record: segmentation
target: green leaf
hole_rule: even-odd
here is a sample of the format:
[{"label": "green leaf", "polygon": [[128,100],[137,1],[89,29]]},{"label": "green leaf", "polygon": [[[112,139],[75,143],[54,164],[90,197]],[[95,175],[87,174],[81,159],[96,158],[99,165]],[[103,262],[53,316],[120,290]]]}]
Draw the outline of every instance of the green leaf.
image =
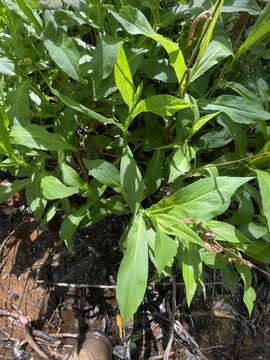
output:
[{"label": "green leaf", "polygon": [[46,176],[43,176],[41,180],[41,187],[43,195],[47,200],[63,199],[79,192],[79,191],[78,187],[68,187],[62,183],[59,179],[54,176],[50,175]]},{"label": "green leaf", "polygon": [[[243,251],[251,258],[256,260],[260,262],[263,262],[267,264],[270,264],[270,245],[269,243],[259,242],[255,242],[242,246],[242,251]],[[241,250],[239,246],[239,250]]]},{"label": "green leaf", "polygon": [[193,148],[186,143],[178,149],[176,151],[174,155],[170,164],[170,171],[169,176],[168,183],[174,182],[178,177],[188,172],[191,168],[190,162],[195,158],[196,154],[194,148]]},{"label": "green leaf", "polygon": [[260,104],[255,102],[239,96],[229,95],[222,95],[209,103],[201,108],[205,110],[210,111],[221,111],[231,118],[234,122],[238,123],[247,124],[252,124],[261,121],[265,121],[270,119],[270,113],[263,110]]},{"label": "green leaf", "polygon": [[59,201],[57,201],[51,205],[47,211],[41,223],[43,225],[41,226],[46,226],[46,224],[48,224],[53,218],[56,214],[57,213],[57,209]]},{"label": "green leaf", "polygon": [[200,274],[202,270],[202,264],[199,251],[196,246],[190,243],[186,243],[183,247],[183,250],[180,256],[180,261],[182,269],[182,273],[185,285],[186,293],[186,297],[188,306],[190,306],[192,300],[196,291],[199,280]]},{"label": "green leaf", "polygon": [[73,236],[78,227],[85,216],[90,206],[90,202],[88,202],[79,209],[72,209],[72,211],[64,220],[61,226],[60,231],[60,237],[62,241],[64,241],[70,253],[72,252],[73,248]]},{"label": "green leaf", "polygon": [[234,244],[241,243],[249,243],[249,239],[237,229],[232,225],[221,221],[216,221],[212,220],[205,223],[204,222],[204,227],[209,230],[210,233],[212,233],[216,240],[223,242],[236,243]]},{"label": "green leaf", "polygon": [[231,81],[226,81],[225,84],[226,87],[228,87],[234,91],[242,97],[246,98],[253,101],[258,102],[260,101],[256,95],[250,90],[246,88],[246,87],[239,83]]},{"label": "green leaf", "polygon": [[146,36],[150,34],[155,34],[154,30],[142,12],[138,10],[138,9],[131,6],[125,6],[121,8],[119,12],[116,12],[112,10],[110,10],[110,12],[117,21],[123,26],[126,31],[132,35],[144,35]]},{"label": "green leaf", "polygon": [[79,67],[79,54],[78,50],[76,46],[73,42],[70,37],[69,37],[58,29],[50,33],[50,38],[44,39],[44,45],[48,51],[49,54],[52,59],[59,67],[62,70],[68,75],[75,80],[80,80]]},{"label": "green leaf", "polygon": [[104,116],[94,111],[79,103],[75,100],[61,93],[57,90],[53,88],[51,88],[52,93],[56,96],[66,105],[74,110],[79,112],[85,115],[86,116],[91,118],[101,123],[106,124],[112,124],[119,125],[111,118],[107,118]]},{"label": "green leaf", "polygon": [[157,268],[159,274],[161,274],[165,268],[168,263],[170,263],[176,254],[177,253],[178,243],[166,234],[161,226],[158,225],[156,231],[156,238],[154,248],[154,252],[155,264]]},{"label": "green leaf", "polygon": [[33,11],[29,5],[24,1],[26,0],[16,0],[16,2],[20,9],[22,11],[26,18],[28,18],[30,22],[31,23],[33,24],[37,32],[40,33],[42,32],[42,21],[40,17],[38,16],[37,12]]},{"label": "green leaf", "polygon": [[156,95],[152,96],[140,101],[135,108],[132,114],[132,118],[135,118],[139,114],[143,112],[150,112],[156,114],[160,116],[171,116],[175,113],[180,110],[191,106],[191,104],[183,100],[170,95],[165,95],[159,94],[161,95]]},{"label": "green leaf", "polygon": [[[206,32],[201,42],[199,52],[197,57],[196,62],[199,62],[204,54],[212,38],[213,33],[219,16],[224,3],[224,0],[217,0],[214,5],[213,5],[211,10],[214,15]],[[206,22],[204,29],[205,27],[206,29],[207,23]]]},{"label": "green leaf", "polygon": [[137,211],[143,198],[144,189],[145,187],[141,174],[140,169],[139,169],[131,151],[127,145],[124,150],[120,165],[120,178],[122,190],[123,195],[125,199],[133,214],[135,214]]},{"label": "green leaf", "polygon": [[213,118],[217,116],[221,112],[216,112],[214,113],[208,114],[203,116],[193,123],[190,136],[191,137],[197,132],[209,121]]},{"label": "green leaf", "polygon": [[14,158],[13,152],[12,151],[10,139],[10,135],[8,131],[9,120],[6,114],[1,108],[0,111],[0,140],[2,141],[2,145],[1,146],[4,153],[8,155],[12,158]]},{"label": "green leaf", "polygon": [[256,1],[252,0],[226,0],[221,12],[225,13],[246,12],[251,15],[259,15],[261,11],[260,7],[257,5]]},{"label": "green leaf", "polygon": [[39,173],[34,173],[30,183],[26,188],[25,195],[26,193],[27,204],[29,205],[37,220],[38,221],[40,220],[44,212],[45,208],[47,204],[47,200],[43,197],[41,187],[41,178]]},{"label": "green leaf", "polygon": [[264,9],[254,25],[253,26],[248,36],[244,42],[240,47],[237,52],[236,52],[234,61],[235,61],[241,56],[249,49],[256,44],[265,38],[266,36],[270,31],[270,4],[269,2],[265,5]]},{"label": "green leaf", "polygon": [[122,41],[119,40],[105,34],[100,40],[97,45],[96,50],[94,54],[92,62],[93,70],[93,84],[94,98],[98,98],[99,91],[103,80],[107,79],[112,72],[114,68],[119,52],[119,50],[122,45]]},{"label": "green leaf", "polygon": [[147,186],[146,190],[148,193],[152,193],[156,191],[160,187],[162,179],[163,167],[163,155],[161,151],[160,150],[156,150],[148,164],[145,175],[145,179]]},{"label": "green leaf", "polygon": [[265,215],[267,222],[269,232],[270,230],[270,204],[269,200],[270,198],[270,175],[268,172],[261,170],[256,169],[255,171],[256,171],[261,196],[263,213]]},{"label": "green leaf", "polygon": [[11,128],[10,135],[11,139],[14,144],[21,145],[33,149],[48,150],[55,151],[60,149],[73,150],[77,150],[58,134],[56,133],[50,133],[43,127],[35,124],[31,124],[24,127],[18,126],[14,126]]},{"label": "green leaf", "polygon": [[22,180],[15,180],[12,184],[7,186],[3,185],[0,185],[0,203],[2,203],[6,201],[8,199],[15,193],[20,191],[24,189],[29,185],[30,181],[30,179],[26,179]]},{"label": "green leaf", "polygon": [[9,59],[6,57],[1,57],[0,60],[0,73],[7,76],[14,76],[15,74],[15,66],[13,62]]},{"label": "green leaf", "polygon": [[118,190],[118,192],[121,186],[120,183],[120,172],[115,166],[108,162],[104,160],[100,159],[94,160],[84,159],[84,162],[91,175],[92,176],[96,179],[102,184],[109,186]]},{"label": "green leaf", "polygon": [[169,55],[169,61],[174,70],[179,83],[180,83],[186,70],[186,67],[183,55],[178,45],[161,35],[156,33],[146,18],[143,13],[136,8],[129,6],[123,6],[119,13],[109,10],[114,17],[124,28],[127,32],[133,35],[144,35],[160,43]]},{"label": "green leaf", "polygon": [[255,300],[256,300],[256,293],[253,288],[252,285],[252,277],[250,269],[246,266],[240,264],[236,264],[236,268],[239,273],[244,284],[244,291],[243,300],[248,310],[250,317],[252,312]]},{"label": "green leaf", "polygon": [[155,215],[164,214],[172,215],[178,217],[180,216],[187,217],[203,221],[209,220],[218,215],[222,214],[229,206],[231,197],[240,186],[253,178],[249,177],[231,177],[222,176],[218,177],[211,177],[197,181],[179,190],[172,195],[162,200],[148,209],[147,213]]},{"label": "green leaf", "polygon": [[16,87],[9,96],[9,100],[10,108],[8,112],[8,115],[11,121],[12,125],[26,126],[26,125],[30,124],[31,120],[30,104],[29,99],[29,81],[24,81],[17,84]]},{"label": "green leaf", "polygon": [[70,166],[65,163],[62,163],[61,165],[61,169],[63,180],[63,181],[66,185],[81,188],[83,187],[83,183],[78,173]]},{"label": "green leaf", "polygon": [[133,108],[135,99],[135,87],[133,81],[132,76],[125,52],[123,48],[120,48],[117,60],[114,68],[114,72],[115,82],[118,89],[124,101],[128,106],[130,112],[132,108]]},{"label": "green leaf", "polygon": [[134,219],[126,240],[126,250],[118,271],[116,295],[122,317],[125,325],[136,311],[143,299],[146,290],[148,275],[148,243],[146,233],[146,225],[142,215],[138,214]]},{"label": "green leaf", "polygon": [[156,223],[164,229],[163,231],[167,234],[179,238],[179,241],[186,241],[193,243],[197,245],[204,246],[204,244],[202,240],[190,226],[184,223],[182,219],[178,217],[165,214],[158,214],[157,216],[155,215],[151,215],[151,217],[150,217],[154,224]]},{"label": "green leaf", "polygon": [[186,69],[186,67],[184,57],[178,45],[170,40],[159,34],[154,34],[150,36],[150,37],[161,44],[164,49],[165,49],[169,56],[169,63],[174,70],[179,84],[180,84],[185,73]]},{"label": "green leaf", "polygon": [[215,65],[219,63],[226,58],[233,55],[232,50],[230,49],[222,43],[214,40],[212,41],[211,41],[204,53],[198,62],[196,62],[191,71],[191,75],[190,82],[194,81],[195,80]]}]

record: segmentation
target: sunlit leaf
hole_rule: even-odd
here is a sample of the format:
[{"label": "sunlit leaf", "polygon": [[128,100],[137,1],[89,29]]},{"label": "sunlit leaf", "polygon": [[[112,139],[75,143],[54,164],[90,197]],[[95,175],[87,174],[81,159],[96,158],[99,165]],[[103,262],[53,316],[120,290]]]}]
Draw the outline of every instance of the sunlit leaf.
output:
[{"label": "sunlit leaf", "polygon": [[137,211],[143,198],[143,195],[145,186],[142,178],[141,173],[131,151],[129,147],[126,147],[122,156],[120,166],[120,178],[122,190],[123,195],[133,214],[135,214]]},{"label": "sunlit leaf", "polygon": [[133,81],[132,76],[128,62],[123,48],[120,48],[119,53],[114,69],[114,74],[116,85],[121,94],[122,97],[125,102],[128,105],[130,112],[134,105],[135,95],[135,87]]},{"label": "sunlit leaf", "polygon": [[256,169],[256,172],[258,180],[260,191],[262,203],[263,214],[265,215],[267,221],[269,232],[270,230],[270,201],[269,203],[270,195],[270,174],[267,172],[262,170]]},{"label": "sunlit leaf", "polygon": [[50,175],[46,175],[48,176],[43,176],[41,180],[41,185],[42,193],[45,199],[50,200],[66,198],[79,192],[79,191],[78,187],[69,187],[63,184],[59,179],[54,176]]},{"label": "sunlit leaf", "polygon": [[253,179],[249,177],[232,177],[220,176],[218,177],[213,177],[200,180],[193,183],[179,190],[171,196],[163,199],[158,203],[149,208],[148,212],[153,215],[164,214],[172,215],[177,217],[182,216],[202,220],[209,220],[218,215],[222,214],[229,206],[231,197],[238,188],[249,180]]},{"label": "sunlit leaf", "polygon": [[146,289],[148,274],[148,244],[146,236],[146,225],[142,215],[138,214],[134,219],[131,227],[128,233],[126,241],[126,250],[118,271],[117,280],[117,287],[116,294],[122,318],[125,324],[129,318],[131,318],[139,306],[143,299]]}]

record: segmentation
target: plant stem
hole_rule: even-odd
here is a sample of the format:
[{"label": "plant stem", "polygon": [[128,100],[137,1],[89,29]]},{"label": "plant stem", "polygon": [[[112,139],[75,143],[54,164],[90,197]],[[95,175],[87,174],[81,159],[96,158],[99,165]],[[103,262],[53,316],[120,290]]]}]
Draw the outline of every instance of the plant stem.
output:
[{"label": "plant stem", "polygon": [[189,173],[193,173],[198,171],[203,170],[209,167],[220,167],[239,163],[243,161],[247,161],[262,157],[267,156],[265,157],[270,157],[270,152],[266,152],[262,153],[245,157],[244,157],[240,159],[230,161],[214,164],[215,163],[208,164],[198,168],[192,169],[193,170]]}]

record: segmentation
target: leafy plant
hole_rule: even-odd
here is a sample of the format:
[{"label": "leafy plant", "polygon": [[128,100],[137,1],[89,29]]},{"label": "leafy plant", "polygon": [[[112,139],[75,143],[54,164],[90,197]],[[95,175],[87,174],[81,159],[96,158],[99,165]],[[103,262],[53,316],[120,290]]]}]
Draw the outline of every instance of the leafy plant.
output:
[{"label": "leafy plant", "polygon": [[79,227],[90,226],[110,214],[130,214],[130,223],[120,239],[123,258],[117,275],[117,298],[124,322],[134,314],[144,297],[149,276],[155,268],[155,278],[163,278],[180,268],[185,284],[187,302],[189,306],[198,286],[204,290],[204,266],[219,269],[228,288],[234,289],[239,278],[243,281],[244,289],[243,299],[250,314],[256,295],[252,287],[253,261],[270,264],[269,237],[270,215],[268,197],[270,192],[269,157],[270,132],[269,45],[270,4],[260,7],[254,0],[244,1],[217,0],[212,7],[208,0],[188,2],[131,0],[117,1],[76,1],[1,0],[0,35],[0,106],[0,165],[3,172],[14,180],[10,186],[0,186],[0,201],[5,201],[15,192],[25,190],[27,202],[38,221],[48,222],[58,213],[64,217],[59,234],[71,252],[73,247],[72,236]]}]

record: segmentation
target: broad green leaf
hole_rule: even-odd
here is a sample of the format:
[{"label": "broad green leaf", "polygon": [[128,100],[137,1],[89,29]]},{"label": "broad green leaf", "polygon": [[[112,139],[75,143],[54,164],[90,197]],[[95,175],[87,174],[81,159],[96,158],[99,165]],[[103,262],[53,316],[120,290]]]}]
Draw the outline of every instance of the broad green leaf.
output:
[{"label": "broad green leaf", "polygon": [[183,55],[178,45],[161,35],[155,32],[154,30],[142,12],[135,8],[130,6],[125,6],[117,13],[111,10],[110,11],[114,17],[124,28],[127,32],[133,35],[144,35],[160,43],[169,55],[169,61],[174,70],[179,83],[180,83],[186,70],[186,67]]},{"label": "broad green leaf", "polygon": [[270,181],[270,175],[268,172],[261,170],[255,169],[256,172],[259,185],[262,203],[263,214],[265,215],[267,222],[269,232],[270,230]]},{"label": "broad green leaf", "polygon": [[155,34],[154,30],[142,12],[138,10],[138,9],[131,6],[125,6],[121,8],[119,12],[116,12],[112,10],[110,10],[110,12],[117,21],[123,26],[126,31],[132,35],[144,35]]},{"label": "broad green leaf", "polygon": [[220,42],[216,41],[217,40],[212,40],[198,62],[196,62],[191,71],[191,75],[190,82],[194,81],[195,80],[215,65],[219,63],[226,58],[233,55],[232,50]]},{"label": "broad green leaf", "polygon": [[1,57],[0,60],[0,74],[2,74],[8,76],[14,76],[15,74],[15,66],[13,62],[11,60],[6,57]]},{"label": "broad green leaf", "polygon": [[242,233],[232,225],[221,221],[216,221],[212,220],[205,223],[204,222],[204,227],[208,230],[209,230],[210,234],[212,233],[214,238],[219,241],[223,242],[236,243],[234,244],[241,243],[249,243],[249,239]]},{"label": "broad green leaf", "polygon": [[220,253],[218,253],[210,252],[205,249],[201,249],[200,251],[200,255],[202,262],[206,265],[211,268],[220,269],[226,266],[228,266],[228,263],[224,255]]},{"label": "broad green leaf", "polygon": [[217,116],[221,112],[216,112],[214,113],[213,113],[205,115],[193,123],[191,130],[191,132],[190,137],[191,137],[197,132],[209,121],[213,118]]},{"label": "broad green leaf", "polygon": [[61,165],[61,169],[63,181],[66,185],[71,186],[82,188],[83,187],[83,183],[81,179],[79,174],[70,166],[65,163],[62,163]]},{"label": "broad green leaf", "polygon": [[172,215],[178,217],[188,217],[203,221],[209,220],[218,215],[222,214],[229,206],[231,197],[240,186],[252,179],[251,177],[232,177],[220,176],[218,177],[212,177],[199,180],[179,190],[171,196],[163,199],[156,204],[150,207],[147,211],[150,215],[156,215],[163,214]]},{"label": "broad green leaf", "polygon": [[259,15],[261,11],[260,7],[257,4],[255,0],[226,0],[222,8],[221,13],[225,13],[246,12],[251,15]]},{"label": "broad green leaf", "polygon": [[57,201],[51,205],[45,215],[41,223],[42,225],[46,226],[46,224],[48,224],[53,218],[56,214],[57,213],[57,209],[59,201]]},{"label": "broad green leaf", "polygon": [[12,125],[26,126],[26,125],[30,124],[31,120],[31,116],[29,98],[29,81],[24,81],[17,84],[16,87],[9,96],[8,99],[10,106],[8,113]]},{"label": "broad green leaf", "polygon": [[197,144],[198,149],[202,150],[206,150],[218,148],[222,147],[228,144],[233,141],[233,139],[232,135],[227,128],[223,128],[222,130],[209,130],[208,132],[201,136]]},{"label": "broad green leaf", "polygon": [[150,36],[150,37],[161,44],[168,54],[169,58],[169,62],[172,67],[174,70],[179,84],[180,84],[186,70],[185,60],[181,50],[180,49],[178,45],[170,40],[159,34],[154,34]]},{"label": "broad green leaf", "polygon": [[254,216],[254,208],[251,194],[243,188],[236,194],[235,199],[238,203],[238,207],[234,212],[231,218],[230,219],[230,223],[233,225],[243,225],[247,224],[251,222]]},{"label": "broad green leaf", "polygon": [[265,6],[261,14],[253,26],[248,36],[244,42],[240,47],[236,53],[234,61],[235,61],[249,49],[256,44],[265,38],[266,36],[270,31],[270,3],[268,2]]},{"label": "broad green leaf", "polygon": [[123,195],[125,199],[133,214],[135,214],[137,211],[143,198],[143,195],[145,186],[142,178],[141,173],[131,151],[127,145],[124,150],[120,165],[120,178],[122,190]]},{"label": "broad green leaf", "polygon": [[270,113],[262,109],[261,104],[255,102],[239,96],[229,95],[221,95],[210,103],[202,107],[204,110],[211,111],[221,111],[231,118],[234,122],[238,123],[247,124],[252,124],[257,122],[262,121],[270,120]]},{"label": "broad green leaf", "polygon": [[50,37],[44,40],[44,45],[48,51],[49,54],[52,59],[59,67],[63,71],[72,78],[78,81],[80,77],[79,70],[79,52],[76,46],[69,36],[57,29],[56,31],[51,32]]},{"label": "broad green leaf", "polygon": [[150,112],[156,114],[160,116],[171,116],[175,113],[180,110],[191,106],[191,104],[183,100],[170,95],[165,95],[159,94],[161,95],[156,95],[152,96],[140,101],[135,108],[132,114],[132,118],[135,118],[139,114],[143,112]]},{"label": "broad green leaf", "polygon": [[38,222],[40,220],[44,212],[45,208],[47,204],[47,200],[44,198],[42,193],[40,184],[41,180],[40,174],[37,172],[38,173],[34,173],[32,177],[31,182],[26,188],[25,195],[26,195],[27,203],[30,207]]},{"label": "broad green leaf", "polygon": [[157,224],[163,228],[165,233],[172,236],[179,238],[179,242],[184,241],[193,243],[197,245],[204,246],[204,244],[201,238],[197,235],[195,231],[192,230],[191,226],[190,226],[184,223],[185,219],[182,219],[175,216],[164,214],[158,214],[157,216],[153,215],[151,217],[152,221]]},{"label": "broad green leaf", "polygon": [[79,209],[73,209],[71,213],[64,220],[61,226],[60,231],[60,237],[62,241],[64,241],[70,253],[72,252],[73,248],[73,236],[78,227],[85,216],[90,206],[90,203],[87,203],[84,205]]},{"label": "broad green leaf", "polygon": [[261,224],[256,223],[254,222],[250,222],[248,225],[248,231],[255,239],[259,239],[262,238],[269,233],[268,228],[268,227]]},{"label": "broad green leaf", "polygon": [[112,124],[119,125],[111,118],[107,118],[104,116],[94,111],[79,103],[75,100],[61,93],[57,90],[53,88],[51,88],[52,93],[60,99],[64,104],[68,106],[74,110],[79,112],[90,118],[104,124],[114,123]]},{"label": "broad green leaf", "polygon": [[119,53],[114,69],[114,76],[116,85],[124,101],[128,106],[130,112],[132,108],[133,108],[135,99],[135,87],[133,81],[132,76],[125,52],[123,48],[120,48]]},{"label": "broad green leaf", "polygon": [[231,81],[226,81],[225,84],[226,87],[228,87],[234,91],[242,97],[246,98],[253,101],[258,102],[260,101],[256,95],[250,90],[246,88],[246,87],[239,83]]},{"label": "broad green leaf", "polygon": [[20,9],[28,20],[33,24],[37,32],[40,33],[42,32],[42,21],[36,11],[32,10],[30,6],[27,4],[25,0],[16,0],[16,2]]},{"label": "broad green leaf", "polygon": [[7,116],[1,108],[0,110],[0,139],[2,142],[2,143],[1,147],[5,154],[9,155],[12,159],[13,155],[12,148],[11,149],[10,135],[8,131],[9,120]]},{"label": "broad green leaf", "polygon": [[[216,0],[215,4],[213,5],[211,10],[214,15],[212,19],[211,21],[210,19],[210,25],[209,25],[200,45],[200,47],[196,62],[199,62],[204,54],[212,38],[213,33],[219,16],[224,3],[224,0]],[[207,23],[206,22],[204,29],[205,27],[206,29]]]},{"label": "broad green leaf", "polygon": [[173,259],[177,252],[178,245],[177,241],[168,236],[161,226],[158,225],[156,231],[156,236],[154,248],[154,253],[155,263],[159,274],[161,274],[168,263]]},{"label": "broad green leaf", "polygon": [[245,244],[240,247],[237,249],[241,250],[251,258],[256,260],[260,262],[263,262],[267,264],[270,264],[270,244],[265,242],[259,241],[258,242],[254,242],[249,244]]},{"label": "broad green leaf", "polygon": [[12,142],[17,145],[22,145],[29,148],[33,149],[48,150],[55,151],[60,149],[73,150],[77,150],[57,133],[50,133],[43,127],[35,124],[31,124],[24,127],[18,126],[14,126],[11,128],[10,135]]},{"label": "broad green leaf", "polygon": [[195,158],[196,154],[194,148],[193,148],[186,143],[178,149],[176,150],[175,154],[174,154],[170,164],[170,171],[169,176],[168,183],[174,182],[178,177],[188,172],[191,168],[190,162]]},{"label": "broad green leaf", "polygon": [[30,181],[30,179],[26,179],[22,180],[15,180],[12,184],[7,186],[3,185],[0,185],[0,203],[2,203],[6,201],[8,199],[15,193],[20,191],[24,189],[29,185]]},{"label": "broad green leaf", "polygon": [[163,167],[163,155],[161,151],[160,150],[156,150],[148,164],[145,175],[145,179],[147,186],[146,190],[149,194],[154,192],[160,187],[162,179]]},{"label": "broad green leaf", "polygon": [[231,291],[235,291],[237,289],[239,282],[239,278],[238,274],[232,266],[230,266],[227,262],[226,266],[225,266],[220,269],[222,277],[225,287]]},{"label": "broad green leaf", "polygon": [[199,251],[196,246],[190,243],[186,243],[183,247],[183,251],[182,251],[179,259],[181,264],[182,269],[182,273],[185,285],[186,293],[186,297],[188,306],[190,306],[192,300],[196,291],[199,280],[200,274],[202,270],[202,264]]},{"label": "broad green leaf", "polygon": [[236,268],[239,273],[244,284],[244,291],[243,300],[248,310],[250,317],[252,312],[255,300],[256,300],[256,294],[252,286],[252,277],[250,269],[246,266],[240,264],[236,264]]},{"label": "broad green leaf", "polygon": [[45,199],[49,200],[62,199],[78,193],[79,191],[78,187],[69,187],[65,185],[56,177],[51,175],[46,175],[48,176],[43,176],[41,180],[41,185],[42,193]]},{"label": "broad green leaf", "polygon": [[122,42],[108,35],[104,35],[100,40],[97,45],[93,58],[92,62],[93,72],[93,84],[94,98],[98,98],[99,91],[103,80],[107,79],[112,72],[114,68],[118,55],[120,47],[122,46]]},{"label": "broad green leaf", "polygon": [[125,325],[136,311],[143,299],[146,290],[148,275],[148,243],[146,233],[146,225],[142,215],[138,214],[134,219],[131,227],[127,236],[126,245],[126,250],[118,271],[116,295],[122,317]]},{"label": "broad green leaf", "polygon": [[118,169],[112,164],[104,160],[100,159],[93,160],[85,159],[84,158],[84,162],[91,175],[92,176],[102,184],[115,188],[119,190],[121,186],[120,183],[120,174]]},{"label": "broad green leaf", "polygon": [[252,31],[249,35],[245,42],[242,44],[235,56],[235,60],[236,60],[248,50],[249,48],[253,46],[264,38],[266,37],[266,36],[270,31],[270,19],[267,21],[255,29],[257,30]]}]

